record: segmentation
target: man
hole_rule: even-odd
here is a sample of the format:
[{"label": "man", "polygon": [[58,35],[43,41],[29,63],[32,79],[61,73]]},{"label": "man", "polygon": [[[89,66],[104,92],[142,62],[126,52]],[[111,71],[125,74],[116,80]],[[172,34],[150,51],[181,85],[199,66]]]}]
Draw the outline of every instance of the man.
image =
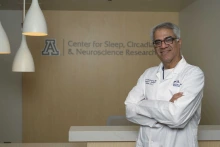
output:
[{"label": "man", "polygon": [[151,37],[153,41],[155,51],[162,63],[158,66],[147,69],[141,76],[138,81],[136,86],[130,91],[125,101],[126,109],[126,116],[129,121],[140,125],[139,135],[137,140],[136,147],[198,147],[197,134],[201,113],[201,102],[203,94],[204,80],[204,74],[198,67],[188,64],[182,55],[180,50],[182,41],[181,41],[179,28],[175,25],[171,23],[163,23],[156,26],[152,29]]}]

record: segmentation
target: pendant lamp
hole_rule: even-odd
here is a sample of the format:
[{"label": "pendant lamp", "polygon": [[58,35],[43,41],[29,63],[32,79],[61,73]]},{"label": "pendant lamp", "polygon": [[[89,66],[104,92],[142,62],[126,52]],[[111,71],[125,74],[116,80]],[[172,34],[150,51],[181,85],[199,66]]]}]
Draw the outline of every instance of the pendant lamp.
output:
[{"label": "pendant lamp", "polygon": [[45,19],[43,14],[41,10],[39,5],[38,0],[32,0],[31,6],[30,7],[26,15],[26,17],[24,21],[23,32],[24,35],[31,36],[46,36],[48,34],[47,31],[47,27]]},{"label": "pendant lamp", "polygon": [[[27,45],[26,38],[25,34],[24,36],[23,34],[22,37],[21,44],[17,52],[16,53],[13,63],[12,67],[12,71],[15,72],[34,72],[35,70],[35,68],[33,58],[29,49]],[[23,21],[25,18],[25,0],[24,0],[23,11]]]},{"label": "pendant lamp", "polygon": [[12,69],[13,72],[34,72],[35,70],[35,68],[33,58],[29,49],[26,42],[26,36],[24,35],[22,35],[22,39],[20,47],[17,52],[14,59]]},{"label": "pendant lamp", "polygon": [[1,26],[1,21],[0,24],[0,54],[10,54],[11,53],[10,48],[10,46],[7,35],[4,30],[2,24]]}]

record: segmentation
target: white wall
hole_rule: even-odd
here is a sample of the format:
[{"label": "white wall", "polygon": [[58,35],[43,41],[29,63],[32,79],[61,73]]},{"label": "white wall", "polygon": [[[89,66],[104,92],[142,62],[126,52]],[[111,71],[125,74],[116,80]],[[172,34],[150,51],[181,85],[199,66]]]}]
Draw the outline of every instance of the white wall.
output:
[{"label": "white wall", "polygon": [[0,20],[5,31],[9,39],[10,44],[11,48],[11,54],[7,55],[4,55],[0,54],[0,110],[0,143],[3,142],[21,142],[22,140],[22,74],[20,73],[13,73],[11,69],[12,69],[12,64],[14,56],[16,52],[20,45],[21,37],[21,32],[22,12],[20,11],[2,11],[1,9],[0,14]]},{"label": "white wall", "polygon": [[204,95],[202,109],[202,117],[201,124],[208,124],[213,125],[220,124],[220,114],[219,116],[220,108],[220,89],[219,91],[220,83],[220,63],[219,65],[220,59],[220,36],[219,38],[220,32],[220,0],[198,0],[180,12],[180,25],[182,32],[182,36],[183,42],[182,51],[185,57],[189,63],[197,65],[204,71],[206,80],[205,83]]}]

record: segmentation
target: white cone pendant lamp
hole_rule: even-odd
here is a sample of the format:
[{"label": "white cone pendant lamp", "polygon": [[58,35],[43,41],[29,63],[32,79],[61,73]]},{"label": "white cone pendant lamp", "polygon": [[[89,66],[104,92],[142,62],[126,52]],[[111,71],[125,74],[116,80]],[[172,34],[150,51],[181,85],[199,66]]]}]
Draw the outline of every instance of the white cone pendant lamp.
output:
[{"label": "white cone pendant lamp", "polygon": [[29,49],[28,48],[26,41],[26,38],[23,34],[22,36],[22,41],[20,47],[17,52],[14,59],[12,69],[13,72],[34,72],[35,70],[35,68],[33,58]]},{"label": "white cone pendant lamp", "polygon": [[0,54],[10,54],[11,53],[10,48],[10,46],[7,35],[4,30],[2,24],[1,26],[1,21],[0,24]]},{"label": "white cone pendant lamp", "polygon": [[47,31],[47,27],[45,19],[38,2],[38,0],[32,0],[31,6],[30,7],[27,13],[24,21],[23,30],[23,34],[29,36],[46,36],[48,34]]}]

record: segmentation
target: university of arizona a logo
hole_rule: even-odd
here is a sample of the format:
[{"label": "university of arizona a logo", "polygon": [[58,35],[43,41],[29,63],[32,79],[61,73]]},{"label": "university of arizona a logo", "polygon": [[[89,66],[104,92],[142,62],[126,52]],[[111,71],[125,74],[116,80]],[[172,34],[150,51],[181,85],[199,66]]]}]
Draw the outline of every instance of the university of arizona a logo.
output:
[{"label": "university of arizona a logo", "polygon": [[56,40],[54,39],[46,39],[45,42],[45,47],[43,51],[42,50],[42,55],[53,56],[59,56],[60,54],[59,50],[56,48]]},{"label": "university of arizona a logo", "polygon": [[180,87],[182,84],[178,81],[180,80],[176,80],[173,82],[173,86],[176,87]]}]

